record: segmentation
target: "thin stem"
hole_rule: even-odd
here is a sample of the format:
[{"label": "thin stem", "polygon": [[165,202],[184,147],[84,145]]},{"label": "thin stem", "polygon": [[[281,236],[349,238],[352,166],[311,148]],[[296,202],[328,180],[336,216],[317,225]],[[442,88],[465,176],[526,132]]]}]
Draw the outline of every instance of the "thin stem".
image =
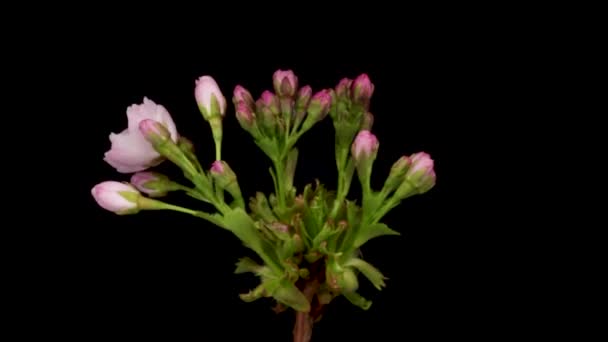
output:
[{"label": "thin stem", "polygon": [[218,141],[216,141],[215,146],[216,161],[217,160],[221,160],[221,139]]},{"label": "thin stem", "polygon": [[274,165],[276,173],[276,178],[277,183],[276,188],[276,193],[279,207],[281,211],[285,209],[286,205],[285,194],[284,183],[285,185],[285,171],[284,158],[282,157],[278,160],[274,160]]},{"label": "thin stem", "polygon": [[162,207],[159,209],[171,210],[192,215],[198,217],[208,220],[208,221],[217,225],[223,227],[218,217],[216,217],[211,214],[204,212],[190,209],[167,203],[163,203]]},{"label": "thin stem", "polygon": [[338,183],[338,187],[336,195],[330,216],[334,220],[339,210],[341,204],[344,200],[346,196],[348,189],[345,189],[346,186],[345,181],[346,183],[345,174],[346,162],[348,155],[348,149],[344,148],[340,148],[340,149],[337,153]]}]

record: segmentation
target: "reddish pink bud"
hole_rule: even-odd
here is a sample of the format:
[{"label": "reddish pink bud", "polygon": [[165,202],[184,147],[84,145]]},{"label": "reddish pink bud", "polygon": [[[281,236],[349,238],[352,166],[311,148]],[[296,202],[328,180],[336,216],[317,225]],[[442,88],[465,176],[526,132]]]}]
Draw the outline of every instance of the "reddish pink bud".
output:
[{"label": "reddish pink bud", "polygon": [[233,102],[235,106],[242,102],[246,104],[247,106],[252,107],[253,107],[254,103],[253,97],[249,91],[243,87],[239,85],[237,85],[234,90],[233,97]]},{"label": "reddish pink bud", "polygon": [[368,106],[374,90],[374,86],[369,78],[367,74],[360,74],[354,81],[352,85],[352,96],[354,101],[367,107]]},{"label": "reddish pink bud", "polygon": [[335,89],[336,95],[339,97],[350,97],[350,89],[353,82],[352,80],[347,78],[343,78],[338,84]]},{"label": "reddish pink bud", "polygon": [[298,79],[292,71],[290,70],[285,71],[281,70],[277,70],[273,75],[273,83],[275,91],[279,96],[286,97],[293,97],[298,87]]}]

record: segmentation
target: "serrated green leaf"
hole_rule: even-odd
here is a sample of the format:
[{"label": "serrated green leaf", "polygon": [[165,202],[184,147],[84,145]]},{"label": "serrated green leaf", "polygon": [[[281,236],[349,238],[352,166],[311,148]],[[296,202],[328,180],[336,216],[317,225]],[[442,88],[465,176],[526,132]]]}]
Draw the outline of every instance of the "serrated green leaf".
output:
[{"label": "serrated green leaf", "polygon": [[400,233],[389,228],[386,224],[380,223],[375,223],[377,224],[368,225],[361,227],[357,234],[354,241],[353,248],[358,248],[364,244],[371,239],[381,236],[388,235],[400,235]]},{"label": "serrated green leaf", "polygon": [[259,285],[255,289],[244,294],[240,294],[239,296],[243,301],[247,302],[251,302],[260,298],[264,296],[265,290],[265,288],[263,284]]},{"label": "serrated green leaf", "polygon": [[255,227],[253,220],[240,207],[227,212],[224,216],[224,222],[227,228],[233,232],[245,245],[255,251],[275,273],[281,273],[282,269],[277,259],[272,245],[265,241]]},{"label": "serrated green leaf", "polygon": [[258,271],[264,266],[258,265],[255,261],[248,257],[244,257],[240,259],[239,260],[236,265],[237,266],[234,272],[236,274],[249,273],[247,272],[254,273],[258,273]]},{"label": "serrated green leaf", "polygon": [[363,260],[358,258],[352,258],[346,262],[344,266],[354,267],[362,273],[366,278],[370,280],[374,287],[379,290],[386,286],[384,280],[387,279],[380,271],[370,264]]},{"label": "serrated green leaf", "polygon": [[364,310],[368,310],[371,306],[372,305],[372,301],[366,299],[357,293],[355,292],[344,292],[342,293],[352,304],[357,306]]}]

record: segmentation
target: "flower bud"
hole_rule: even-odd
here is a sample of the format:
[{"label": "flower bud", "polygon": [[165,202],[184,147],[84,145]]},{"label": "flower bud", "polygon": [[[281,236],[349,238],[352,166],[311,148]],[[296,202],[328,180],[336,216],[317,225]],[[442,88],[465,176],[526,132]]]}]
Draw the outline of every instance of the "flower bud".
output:
[{"label": "flower bud", "polygon": [[353,82],[353,81],[347,78],[343,78],[338,84],[335,89],[336,96],[339,97],[350,97],[350,89]]},{"label": "flower bud", "polygon": [[236,106],[236,116],[238,121],[242,128],[249,132],[253,129],[255,122],[255,116],[251,109],[251,107],[244,102],[239,102]]},{"label": "flower bud", "polygon": [[91,192],[98,205],[107,210],[115,213],[119,215],[132,214],[137,213],[139,210],[137,202],[141,194],[130,184],[113,181],[105,181],[94,186]]},{"label": "flower bud", "polygon": [[266,108],[270,109],[273,115],[278,115],[280,111],[279,106],[279,101],[276,95],[269,91],[264,91],[261,96],[261,99],[263,103]]},{"label": "flower bud", "polygon": [[224,117],[226,110],[226,101],[215,80],[209,76],[203,76],[195,81],[195,96],[199,109],[206,121],[214,117]]},{"label": "flower bud", "polygon": [[316,117],[318,121],[322,120],[327,114],[331,105],[332,98],[330,94],[330,91],[326,89],[327,90],[322,90],[316,93],[312,98],[308,107],[308,112],[310,116]]},{"label": "flower bud", "polygon": [[167,141],[171,141],[171,135],[167,128],[161,123],[151,119],[144,119],[139,124],[139,129],[145,139],[149,141],[154,146],[158,146]]},{"label": "flower bud", "polygon": [[383,189],[383,193],[387,194],[396,189],[404,180],[405,175],[409,168],[410,168],[411,162],[410,158],[406,156],[401,156],[392,166],[389,175],[385,182]]},{"label": "flower bud", "polygon": [[295,104],[295,108],[294,112],[295,118],[293,125],[295,128],[293,129],[297,129],[304,119],[309,105],[312,94],[312,90],[310,86],[307,85],[299,89],[296,99]]},{"label": "flower bud", "polygon": [[436,175],[434,169],[434,162],[431,158],[430,155],[424,152],[414,153],[410,158],[412,164],[406,175],[406,179],[417,189],[419,194],[426,192],[434,186],[436,181]]},{"label": "flower bud", "polygon": [[193,141],[191,141],[185,137],[181,137],[180,135],[180,137],[178,140],[178,146],[180,149],[181,150],[187,153],[194,153],[194,146],[192,142]]},{"label": "flower bud", "polygon": [[338,284],[344,291],[351,292],[355,291],[358,289],[359,285],[357,277],[352,268],[348,267],[349,268],[345,268],[343,273],[338,276]]},{"label": "flower bud", "polygon": [[233,103],[236,107],[240,102],[245,103],[249,108],[253,108],[254,104],[254,102],[253,98],[251,94],[248,90],[243,87],[239,85],[237,85],[234,90],[233,97]]},{"label": "flower bud", "polygon": [[232,183],[236,181],[236,176],[232,170],[227,164],[226,162],[217,160],[212,163],[212,168],[211,166],[210,172],[212,176],[220,186],[221,188],[225,188]]},{"label": "flower bud", "polygon": [[212,164],[210,171],[211,176],[219,187],[227,191],[232,196],[239,206],[244,207],[244,203],[239,185],[238,186],[237,177],[234,172],[225,161],[217,160]]},{"label": "flower bud", "polygon": [[259,120],[259,124],[263,132],[266,136],[271,137],[275,136],[277,128],[278,123],[277,122],[277,116],[273,114],[270,108],[266,106],[264,101],[261,99],[256,100],[256,108]]},{"label": "flower bud", "polygon": [[366,112],[363,117],[362,123],[361,126],[361,130],[371,130],[372,127],[374,122],[374,117],[372,113],[368,112]]},{"label": "flower bud", "polygon": [[176,190],[175,183],[171,182],[169,178],[162,174],[154,172],[139,172],[132,175],[131,180],[131,184],[137,188],[140,191],[147,194],[151,197],[161,197],[166,195],[170,191]]},{"label": "flower bud", "polygon": [[277,70],[273,75],[273,85],[276,93],[281,97],[293,97],[295,94],[298,87],[298,79],[292,71],[290,70],[285,71],[281,70]]},{"label": "flower bud", "polygon": [[367,160],[375,160],[377,152],[379,147],[379,143],[375,135],[368,131],[364,130],[359,132],[354,141],[351,149],[352,155],[356,164],[360,163]]},{"label": "flower bud", "polygon": [[364,106],[366,108],[368,107],[374,90],[374,86],[369,78],[367,74],[362,74],[356,78],[352,84],[352,98],[354,102]]}]

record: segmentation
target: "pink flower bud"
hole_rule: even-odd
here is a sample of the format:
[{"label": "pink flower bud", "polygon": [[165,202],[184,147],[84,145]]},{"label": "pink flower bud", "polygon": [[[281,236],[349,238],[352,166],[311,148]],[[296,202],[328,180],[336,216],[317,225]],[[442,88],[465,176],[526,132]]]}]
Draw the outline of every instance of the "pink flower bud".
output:
[{"label": "pink flower bud", "polygon": [[331,104],[332,98],[329,90],[325,89],[318,92],[311,98],[310,103],[308,109],[308,117],[305,123],[309,121],[309,118],[315,122],[321,121],[328,114]]},{"label": "pink flower bud", "polygon": [[195,81],[195,96],[197,104],[205,119],[208,120],[213,117],[218,116],[224,116],[226,111],[226,101],[219,87],[214,79],[209,76],[203,76]]},{"label": "pink flower bud", "polygon": [[299,89],[296,100],[296,112],[305,111],[309,104],[312,94],[312,88],[308,85],[305,86]]},{"label": "pink flower bud", "polygon": [[130,181],[132,185],[136,187],[140,191],[154,197],[158,197],[163,196],[167,194],[169,180],[167,176],[158,173],[152,172],[137,172],[132,176]]},{"label": "pink flower bud", "polygon": [[131,185],[114,181],[108,181],[97,184],[93,187],[91,192],[98,205],[107,210],[119,214],[135,213],[138,209],[137,198],[142,195]]},{"label": "pink flower bud", "polygon": [[233,97],[233,102],[236,107],[240,102],[244,103],[251,108],[253,107],[254,103],[253,97],[252,96],[250,92],[243,87],[239,85],[237,85],[234,90]]},{"label": "pink flower bud", "polygon": [[146,119],[139,123],[139,128],[142,134],[146,140],[150,141],[153,145],[165,141],[172,139],[170,133],[161,123],[151,119]]},{"label": "pink flower bud", "polygon": [[335,89],[336,95],[339,97],[350,97],[350,89],[353,82],[352,80],[347,78],[343,78],[338,84]]},{"label": "pink flower bud", "polygon": [[355,139],[352,146],[351,150],[353,157],[357,163],[375,156],[377,152],[379,147],[379,143],[375,135],[370,132],[371,131],[363,130],[358,133]]},{"label": "pink flower bud", "polygon": [[362,105],[366,107],[368,106],[374,90],[374,86],[369,78],[367,74],[362,74],[357,77],[354,81],[352,85],[352,93],[353,101]]},{"label": "pink flower bud", "polygon": [[374,117],[372,113],[368,112],[366,112],[363,117],[361,128],[363,130],[371,130],[372,127],[374,122]]},{"label": "pink flower bud", "polygon": [[213,162],[210,171],[215,174],[220,174],[224,173],[224,167],[222,161],[218,160],[217,160]]},{"label": "pink flower bud", "polygon": [[243,102],[239,102],[236,106],[236,116],[238,121],[242,128],[248,131],[253,127],[255,118],[250,106]]},{"label": "pink flower bud", "polygon": [[110,150],[105,153],[104,160],[119,172],[124,173],[131,173],[149,168],[160,164],[164,159],[154,148],[147,139],[145,139],[140,130],[140,124],[143,120],[150,119],[161,123],[170,133],[171,141],[177,141],[179,136],[174,123],[168,111],[162,106],[155,103],[147,98],[144,98],[142,104],[136,105],[132,105],[127,108],[128,128],[118,134],[112,133],[109,137],[112,145]]},{"label": "pink flower bud", "polygon": [[431,189],[435,185],[436,179],[436,175],[434,169],[434,162],[431,158],[430,155],[424,152],[420,152],[411,155],[410,159],[412,164],[406,175],[406,179],[415,187],[417,188],[419,193],[423,193]]},{"label": "pink flower bud", "polygon": [[275,91],[279,96],[284,97],[293,97],[298,87],[298,79],[292,71],[290,70],[285,71],[281,70],[277,70],[273,75],[273,83]]},{"label": "pink flower bud", "polygon": [[269,91],[264,91],[260,97],[261,103],[262,106],[275,116],[279,114],[279,103],[278,99],[276,95]]}]

